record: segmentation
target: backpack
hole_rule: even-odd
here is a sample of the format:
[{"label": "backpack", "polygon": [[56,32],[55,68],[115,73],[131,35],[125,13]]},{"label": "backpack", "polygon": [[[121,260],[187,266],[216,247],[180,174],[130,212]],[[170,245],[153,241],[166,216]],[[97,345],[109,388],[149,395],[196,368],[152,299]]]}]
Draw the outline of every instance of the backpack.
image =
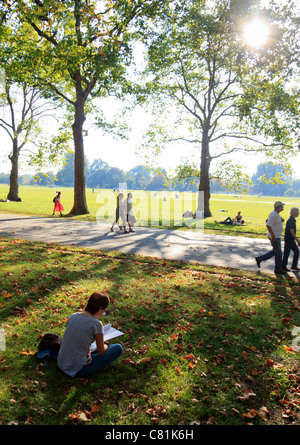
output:
[{"label": "backpack", "polygon": [[62,340],[57,334],[53,333],[46,333],[48,334],[44,334],[38,346],[37,358],[44,361],[46,365],[49,369],[51,369],[48,365],[46,361],[46,359],[50,359],[57,360],[58,356],[58,354],[62,341]]},{"label": "backpack", "polygon": [[57,334],[53,333],[46,333],[48,334],[44,334],[38,346],[38,351],[49,350],[53,352],[58,353],[62,342],[62,340]]},{"label": "backpack", "polygon": [[55,203],[56,197],[56,195],[53,199],[53,203]]}]

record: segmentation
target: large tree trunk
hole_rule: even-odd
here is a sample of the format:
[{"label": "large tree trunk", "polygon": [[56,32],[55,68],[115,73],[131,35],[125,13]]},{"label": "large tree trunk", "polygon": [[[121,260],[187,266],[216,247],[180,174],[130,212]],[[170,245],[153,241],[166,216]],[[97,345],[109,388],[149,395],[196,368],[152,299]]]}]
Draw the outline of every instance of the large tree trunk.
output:
[{"label": "large tree trunk", "polygon": [[82,130],[85,119],[84,112],[84,98],[80,87],[78,87],[77,94],[77,99],[75,103],[75,117],[74,122],[72,127],[73,131],[74,142],[75,150],[75,164],[74,173],[75,177],[74,184],[74,202],[73,207],[70,213],[71,215],[89,214],[86,199],[85,172],[84,146]]},{"label": "large tree trunk", "polygon": [[12,165],[11,169],[10,178],[10,185],[9,192],[7,196],[8,201],[17,201],[19,197],[18,195],[19,191],[19,186],[18,165],[18,140],[14,138],[13,143],[13,152],[11,156],[9,156]]},{"label": "large tree trunk", "polygon": [[200,208],[198,209],[204,211],[204,217],[206,218],[212,216],[211,213],[209,204],[210,200],[210,181],[209,177],[210,165],[211,159],[209,153],[209,144],[207,134],[204,130],[203,134],[202,143],[201,158],[200,173],[199,192],[204,192],[203,201],[199,195],[198,204],[198,208],[201,200],[202,207],[204,204],[204,208]]}]

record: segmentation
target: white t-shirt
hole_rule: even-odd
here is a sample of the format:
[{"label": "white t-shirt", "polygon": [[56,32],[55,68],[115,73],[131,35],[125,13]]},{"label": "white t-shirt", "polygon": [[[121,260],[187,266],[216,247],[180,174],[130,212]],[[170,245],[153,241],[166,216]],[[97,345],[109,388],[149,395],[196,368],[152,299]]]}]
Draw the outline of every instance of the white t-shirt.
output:
[{"label": "white t-shirt", "polygon": [[[267,225],[271,227],[276,238],[281,238],[281,235],[283,230],[283,226],[281,217],[277,211],[273,210],[269,215],[267,222]],[[268,238],[271,239],[271,235],[268,230]]]}]

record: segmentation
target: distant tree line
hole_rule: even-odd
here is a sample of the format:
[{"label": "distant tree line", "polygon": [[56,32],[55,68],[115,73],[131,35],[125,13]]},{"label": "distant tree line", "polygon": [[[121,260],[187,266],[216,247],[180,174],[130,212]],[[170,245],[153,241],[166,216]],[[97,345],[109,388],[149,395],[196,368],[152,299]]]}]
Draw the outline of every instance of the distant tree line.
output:
[{"label": "distant tree line", "polygon": [[[113,189],[118,188],[120,183],[126,183],[129,190],[147,190],[154,191],[165,190],[188,191],[198,191],[197,178],[186,179],[178,183],[174,184],[168,177],[166,171],[162,170],[158,172],[155,170],[150,170],[140,164],[126,172],[119,168],[113,167],[101,159],[96,159],[90,164],[86,158],[86,185],[88,188],[101,189]],[[286,173],[284,167],[278,165],[266,164],[259,164],[256,172],[252,177],[253,184],[246,193],[251,194],[271,196],[300,196],[300,179],[294,179]],[[24,174],[19,177],[20,185],[36,185],[54,187],[74,187],[74,155],[70,154],[64,165],[56,174],[52,172],[44,173],[39,172],[34,175]],[[228,188],[224,184],[216,180],[211,180],[211,189],[212,193],[228,193]],[[0,173],[0,183],[9,184],[9,173]],[[275,178],[276,183],[272,182],[268,178]],[[234,189],[229,192],[237,193]]]},{"label": "distant tree line", "polygon": [[[262,163],[257,166],[257,171],[252,177],[252,186],[248,187],[247,194],[271,196],[285,196],[289,197],[300,196],[300,179],[294,179],[288,171],[282,166],[269,163]],[[211,181],[211,189],[212,193],[226,193],[226,186],[222,185],[219,181]]]}]

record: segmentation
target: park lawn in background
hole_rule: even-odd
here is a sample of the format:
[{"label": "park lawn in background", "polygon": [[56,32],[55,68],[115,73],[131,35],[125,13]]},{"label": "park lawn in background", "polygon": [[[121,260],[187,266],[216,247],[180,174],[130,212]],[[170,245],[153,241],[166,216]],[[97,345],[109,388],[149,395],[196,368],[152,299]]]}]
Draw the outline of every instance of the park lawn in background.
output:
[{"label": "park lawn in background", "polygon": [[[289,211],[292,206],[300,206],[300,198],[264,197],[245,195],[221,195],[213,194],[211,200],[211,207],[212,217],[204,220],[204,229],[206,233],[214,233],[228,235],[238,235],[254,237],[265,237],[266,233],[265,223],[269,213],[273,210],[273,203],[277,200],[281,200],[286,203],[285,209],[281,214],[286,221],[289,216]],[[133,211],[137,218],[137,226],[169,227],[173,229],[184,229],[189,230],[189,223],[192,228],[195,220],[189,218],[186,222],[188,227],[182,227],[182,199],[176,199],[176,195],[183,197],[175,192],[156,192],[132,191],[134,204],[139,199],[139,205],[133,207]],[[23,202],[0,202],[0,213],[27,214],[45,216],[52,216],[53,208],[53,198],[57,192],[55,188],[35,186],[20,186],[20,196]],[[105,222],[109,225],[114,221],[115,213],[117,192],[110,190],[87,189],[86,193],[88,206],[90,214],[78,216],[72,218],[81,220]],[[74,193],[73,188],[60,188],[62,195],[62,203],[65,210],[63,214],[67,215],[73,206]],[[241,211],[247,226],[227,226],[215,223],[229,217],[234,218],[239,210]],[[196,211],[196,200],[192,201],[190,192],[184,192],[184,210]],[[5,198],[8,192],[8,186],[0,183],[0,197]],[[150,212],[150,197],[151,199],[151,214],[154,219],[150,222],[148,216]],[[56,217],[60,217],[57,212]]]},{"label": "park lawn in background", "polygon": [[[189,425],[300,424],[300,376],[299,357],[292,332],[294,326],[300,326],[299,279],[206,266],[199,264],[128,255],[117,252],[99,251],[5,238],[0,238],[0,251],[1,255],[0,326],[6,333],[6,348],[0,352],[0,424],[37,425],[94,424],[103,425]],[[103,372],[88,378],[70,378],[59,371],[55,362],[44,363],[37,360],[36,353],[41,336],[47,332],[55,332],[62,337],[67,319],[73,312],[84,309],[87,299],[94,291],[106,291],[111,300],[107,315],[100,319],[124,332],[124,336],[118,338],[124,348],[124,354]]]}]

